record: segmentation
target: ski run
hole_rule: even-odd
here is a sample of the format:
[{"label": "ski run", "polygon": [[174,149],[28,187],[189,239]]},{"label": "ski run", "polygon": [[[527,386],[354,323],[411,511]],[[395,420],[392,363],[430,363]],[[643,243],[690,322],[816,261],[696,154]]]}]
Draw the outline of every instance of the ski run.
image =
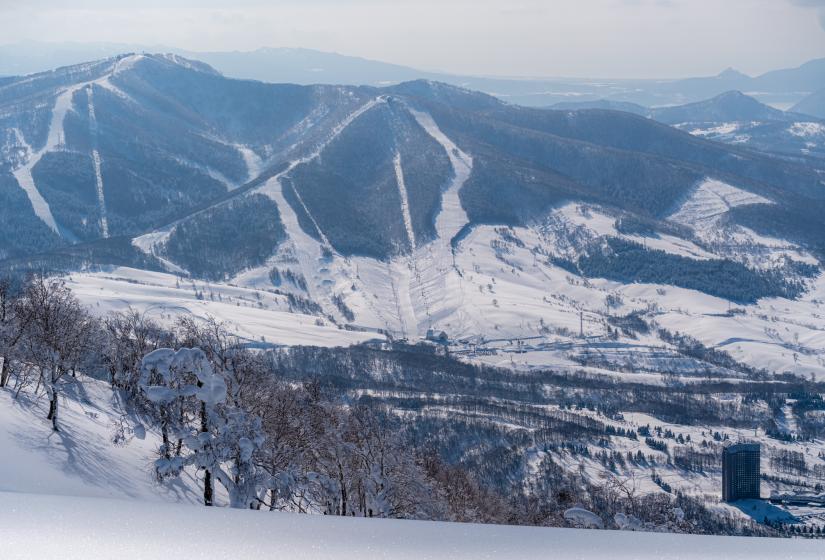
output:
[{"label": "ski run", "polygon": [[97,148],[98,138],[98,128],[94,103],[94,92],[92,86],[88,86],[87,89],[89,122],[92,145],[92,160],[95,174],[96,186],[100,215],[100,222],[102,235],[105,239],[109,237],[108,223],[105,200],[101,167],[101,159]]}]

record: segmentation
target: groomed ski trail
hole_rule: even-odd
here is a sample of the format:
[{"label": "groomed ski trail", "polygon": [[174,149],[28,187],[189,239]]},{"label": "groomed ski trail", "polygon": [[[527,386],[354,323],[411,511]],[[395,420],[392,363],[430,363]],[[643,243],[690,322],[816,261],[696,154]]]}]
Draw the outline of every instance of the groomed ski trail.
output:
[{"label": "groomed ski trail", "polygon": [[415,265],[416,274],[410,286],[410,295],[415,308],[425,308],[427,316],[427,324],[418,326],[419,332],[437,325],[440,320],[454,313],[456,309],[461,307],[464,295],[461,275],[454,265],[452,241],[470,220],[460,202],[460,191],[472,172],[473,161],[470,155],[460,150],[454,142],[442,132],[429,113],[407,108],[421,127],[437,142],[444,148],[450,161],[453,172],[453,178],[442,194],[441,209],[436,218],[435,227],[438,236],[431,242],[417,249],[412,258]]},{"label": "groomed ski trail", "polygon": [[95,111],[94,100],[93,86],[87,86],[88,114],[92,149],[91,153],[95,176],[96,184],[96,189],[100,214],[100,222],[102,235],[105,239],[109,237],[108,221],[107,216],[101,167],[101,161],[98,149],[98,128]]},{"label": "groomed ski trail", "polygon": [[307,282],[307,289],[309,297],[319,303],[320,289],[324,280],[331,280],[325,277],[328,272],[328,266],[324,265],[326,258],[323,253],[332,253],[332,246],[306,205],[298,190],[293,185],[293,191],[300,206],[312,223],[320,239],[320,242],[306,233],[301,226],[296,211],[287,201],[283,192],[283,180],[297,167],[317,159],[326,147],[330,144],[351,124],[363,114],[388,100],[385,96],[380,96],[367,102],[349,114],[331,130],[330,134],[311,152],[305,156],[290,162],[286,169],[273,177],[253,192],[264,194],[274,201],[278,207],[289,240],[294,250],[293,255],[298,262],[301,273]]},{"label": "groomed ski trail", "polygon": [[49,205],[37,188],[32,175],[32,170],[47,152],[55,151],[62,146],[64,136],[63,125],[64,118],[71,107],[73,95],[81,86],[73,86],[64,90],[57,96],[52,112],[46,144],[39,150],[31,154],[27,162],[12,172],[21,188],[26,192],[35,213],[45,224],[57,234],[62,235]]},{"label": "groomed ski trail", "polygon": [[442,132],[429,113],[422,112],[412,109],[408,109],[421,127],[437,142],[445,149],[454,172],[454,177],[442,196],[442,208],[436,219],[436,230],[439,238],[434,243],[441,242],[450,245],[451,241],[469,221],[468,217],[461,204],[459,192],[471,174],[473,166],[472,157],[459,149],[454,142]]},{"label": "groomed ski trail", "polygon": [[401,156],[400,152],[396,151],[393,161],[398,189],[401,202],[401,211],[406,232],[411,251],[414,252],[416,248],[416,242],[409,207],[409,202],[401,161]]}]

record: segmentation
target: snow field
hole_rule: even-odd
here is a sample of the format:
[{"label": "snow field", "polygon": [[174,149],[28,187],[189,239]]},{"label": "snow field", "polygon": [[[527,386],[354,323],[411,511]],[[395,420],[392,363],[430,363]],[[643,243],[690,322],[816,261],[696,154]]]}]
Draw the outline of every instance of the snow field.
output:
[{"label": "snow field", "polygon": [[97,315],[113,311],[124,311],[131,308],[141,311],[165,324],[169,324],[182,315],[188,314],[201,318],[210,316],[227,323],[229,330],[248,342],[284,345],[345,346],[376,338],[376,333],[343,330],[318,317],[291,312],[285,297],[268,292],[219,284],[183,280],[169,274],[148,272],[125,268],[115,268],[108,272],[72,274],[67,281],[74,294]]},{"label": "snow field", "polygon": [[[182,560],[200,558],[229,559],[266,556],[295,560],[372,560],[509,559],[540,558],[574,560],[653,558],[664,560],[788,558],[822,558],[821,542],[804,540],[715,537],[612,531],[496,526],[374,519],[359,519],[150,504],[103,499],[35,496],[23,494],[0,494],[0,537],[4,544],[4,557],[10,560],[60,558],[67,560],[174,558]],[[49,527],[49,538],[43,538],[44,525]]]}]

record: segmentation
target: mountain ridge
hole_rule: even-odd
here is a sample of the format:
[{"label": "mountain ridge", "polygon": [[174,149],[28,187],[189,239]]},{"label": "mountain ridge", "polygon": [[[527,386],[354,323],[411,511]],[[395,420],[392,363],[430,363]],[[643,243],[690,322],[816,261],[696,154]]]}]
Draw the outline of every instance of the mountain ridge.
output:
[{"label": "mountain ridge", "polygon": [[[0,46],[0,59],[9,61],[5,69],[0,63],[0,75],[41,71],[51,67],[76,63],[98,58],[103,53],[112,55],[124,52],[173,52],[186,57],[207,62],[229,77],[274,82],[289,82],[302,84],[331,83],[379,86],[422,78],[440,81],[492,93],[511,102],[533,106],[544,106],[563,101],[573,95],[592,100],[608,97],[617,101],[635,102],[647,106],[688,103],[708,98],[731,89],[763,93],[766,101],[787,104],[797,103],[803,97],[797,93],[825,88],[825,79],[820,69],[825,59],[810,61],[794,68],[768,72],[755,77],[724,71],[714,76],[663,80],[613,79],[574,79],[562,77],[534,78],[519,78],[467,76],[425,71],[390,63],[308,49],[264,47],[250,51],[212,52],[197,52],[169,47],[123,44],[57,44],[29,42]],[[26,64],[27,56],[35,60]]]}]

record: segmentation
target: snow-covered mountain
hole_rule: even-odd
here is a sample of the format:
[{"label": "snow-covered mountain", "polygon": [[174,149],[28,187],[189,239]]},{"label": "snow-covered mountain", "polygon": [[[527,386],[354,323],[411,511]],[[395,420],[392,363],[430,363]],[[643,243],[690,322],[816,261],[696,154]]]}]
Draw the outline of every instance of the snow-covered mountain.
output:
[{"label": "snow-covered mountain", "polygon": [[729,144],[738,145],[788,157],[825,157],[825,123],[799,112],[785,112],[763,104],[752,97],[737,91],[731,91],[703,102],[674,107],[650,109],[649,116],[657,121],[667,123],[695,135]]},{"label": "snow-covered mountain", "polygon": [[564,110],[601,109],[623,111],[645,116],[666,124],[676,124],[688,122],[753,121],[776,120],[792,120],[793,116],[762,103],[753,97],[736,90],[731,90],[708,99],[692,103],[649,108],[641,105],[604,99],[593,101],[572,101],[554,104],[549,109]]},{"label": "snow-covered mountain", "polygon": [[[536,337],[615,336],[610,320],[639,313],[666,328],[690,334],[709,346],[722,348],[756,367],[818,375],[823,372],[820,263],[825,253],[823,170],[815,163],[790,161],[748,149],[713,143],[643,117],[615,111],[550,111],[512,106],[485,95],[434,82],[416,81],[385,88],[276,85],[224,78],[208,66],[172,55],[130,55],[5,81],[0,87],[0,115],[6,132],[1,147],[6,218],[0,227],[5,269],[20,271],[45,266],[74,270],[93,265],[123,265],[280,294],[280,309],[312,314],[331,322],[412,339],[443,329],[453,340],[471,341]],[[536,354],[534,365],[582,359],[576,349]],[[638,348],[633,334],[607,370]],[[747,324],[748,336],[731,336],[731,325]],[[653,335],[643,344],[652,349],[663,342]],[[785,331],[771,323],[784,316]]]},{"label": "snow-covered mountain", "polygon": [[779,110],[763,104],[752,97],[746,95],[739,91],[730,91],[708,100],[675,107],[665,107],[651,110],[650,116],[656,120],[668,124],[674,124],[688,122],[750,121],[780,120],[785,121],[792,120],[793,116]]}]

